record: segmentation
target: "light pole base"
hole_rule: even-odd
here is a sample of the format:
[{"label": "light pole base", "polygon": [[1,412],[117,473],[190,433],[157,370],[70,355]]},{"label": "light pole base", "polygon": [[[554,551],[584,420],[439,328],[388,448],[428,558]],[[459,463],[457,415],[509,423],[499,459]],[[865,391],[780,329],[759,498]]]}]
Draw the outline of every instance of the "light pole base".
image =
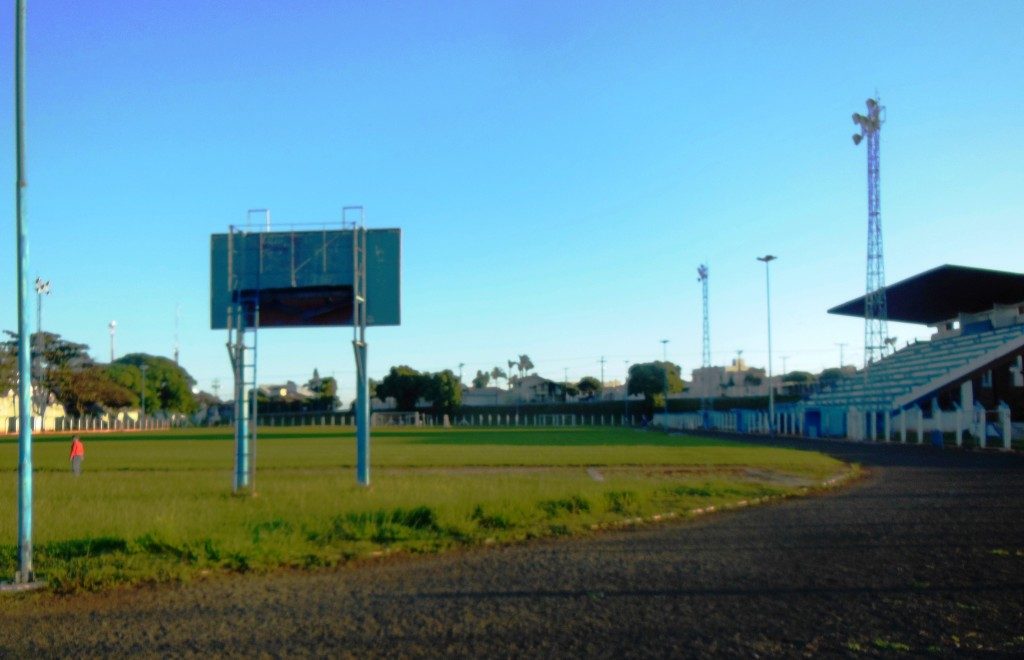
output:
[{"label": "light pole base", "polygon": [[16,593],[34,591],[42,589],[46,586],[45,582],[36,580],[35,575],[31,573],[24,575],[20,571],[15,573],[15,577],[13,582],[0,582],[0,593]]}]

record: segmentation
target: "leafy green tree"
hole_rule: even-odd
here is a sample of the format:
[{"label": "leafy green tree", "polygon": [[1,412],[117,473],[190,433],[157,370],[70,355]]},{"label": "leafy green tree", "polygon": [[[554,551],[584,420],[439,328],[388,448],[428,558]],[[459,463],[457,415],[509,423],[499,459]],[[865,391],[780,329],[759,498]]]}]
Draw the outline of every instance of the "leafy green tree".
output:
[{"label": "leafy green tree", "polygon": [[17,349],[13,349],[5,342],[0,345],[0,395],[5,395],[10,391],[16,389],[18,381]]},{"label": "leafy green tree", "polygon": [[830,387],[835,385],[839,381],[847,377],[847,374],[840,368],[827,368],[821,372],[818,378],[820,384],[824,387]]},{"label": "leafy green tree", "polygon": [[335,378],[331,376],[321,378],[317,369],[314,369],[312,378],[306,383],[306,387],[316,394],[316,399],[331,409],[335,409],[339,403],[337,395],[338,389],[337,382]]},{"label": "leafy green tree", "polygon": [[[92,361],[87,352],[88,346],[67,340],[55,333],[44,332],[32,334],[30,338],[31,362],[31,376],[34,387],[33,400],[41,416],[45,414],[51,395],[63,379],[66,371],[74,371],[91,365]],[[6,352],[14,357],[13,382],[17,383],[17,372],[18,334],[10,331],[4,331],[8,338],[4,343]]]},{"label": "leafy green tree", "polygon": [[[145,388],[145,404],[147,413],[158,411],[169,412],[192,413],[198,408],[192,389],[195,383],[187,371],[168,358],[140,353],[132,353],[117,359],[112,365],[122,365],[134,367],[139,370],[139,390],[141,399],[141,389]],[[128,372],[119,372],[123,375]]]},{"label": "leafy green tree", "polygon": [[450,414],[457,410],[461,405],[461,396],[462,390],[457,376],[450,370],[443,371],[431,374],[429,378],[429,384],[426,394],[426,398],[431,401],[433,410],[439,414],[445,413]]},{"label": "leafy green tree", "polygon": [[476,375],[472,381],[472,386],[477,389],[482,389],[488,386],[491,379],[491,374],[477,369]]},{"label": "leafy green tree", "polygon": [[809,372],[803,371],[793,371],[784,375],[782,379],[784,383],[805,384],[809,384],[813,383],[815,379],[814,375]]},{"label": "leafy green tree", "polygon": [[395,399],[397,409],[401,411],[414,411],[418,400],[426,396],[430,383],[430,377],[406,365],[401,365],[396,367],[392,367],[376,388],[376,397],[382,401],[390,397]]},{"label": "leafy green tree", "polygon": [[674,363],[661,361],[636,364],[630,366],[629,372],[628,395],[642,394],[649,403],[653,402],[656,395],[660,395],[667,389],[669,393],[683,392],[684,386],[681,376],[681,368]]},{"label": "leafy green tree", "polygon": [[115,381],[106,368],[94,364],[77,369],[65,368],[54,372],[52,381],[54,394],[64,407],[66,412],[80,416],[94,411],[98,408],[109,410],[125,409],[138,404],[138,397],[131,390]]},{"label": "leafy green tree", "polygon": [[578,390],[581,395],[588,398],[592,397],[593,395],[602,391],[602,383],[595,377],[588,376],[582,378],[577,385]]}]

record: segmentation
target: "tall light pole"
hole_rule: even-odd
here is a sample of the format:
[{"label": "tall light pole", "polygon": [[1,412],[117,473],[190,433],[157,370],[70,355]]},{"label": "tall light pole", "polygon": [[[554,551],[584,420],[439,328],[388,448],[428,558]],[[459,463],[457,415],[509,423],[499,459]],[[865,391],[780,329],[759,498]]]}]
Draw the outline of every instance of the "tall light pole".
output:
[{"label": "tall light pole", "polygon": [[668,395],[668,374],[667,351],[667,347],[668,339],[662,339],[661,342],[663,346],[663,397],[666,430],[668,427],[668,407],[667,403]]},{"label": "tall light pole", "polygon": [[117,323],[115,320],[111,320],[108,326],[110,337],[110,362],[113,363],[115,359],[115,338]]},{"label": "tall light pole", "polygon": [[768,356],[768,376],[769,398],[769,426],[770,432],[774,435],[775,428],[774,411],[774,387],[772,377],[772,352],[771,329],[770,285],[770,274],[769,265],[771,261],[777,259],[777,257],[769,254],[762,257],[757,257],[757,260],[764,262],[766,275],[766,296],[767,318]]},{"label": "tall light pole", "polygon": [[35,580],[32,555],[32,475],[32,459],[30,333],[28,298],[28,241],[24,194],[27,187],[25,160],[25,109],[24,105],[25,37],[25,0],[15,0],[15,117],[16,139],[16,233],[17,268],[18,360],[19,475],[18,488],[18,567],[14,582],[19,585],[32,585]]},{"label": "tall light pole", "polygon": [[51,282],[42,280],[39,276],[35,281],[35,290],[37,294],[37,333],[41,334],[41,329],[42,325],[41,321],[42,317],[42,296],[51,294]]},{"label": "tall light pole", "polygon": [[[42,296],[51,294],[51,283],[37,276],[34,285],[37,296],[37,330],[35,342],[36,346],[36,358],[34,362],[36,382],[36,398],[37,408],[42,418],[47,395],[44,390],[43,382],[44,368],[44,354],[46,342],[42,334]],[[40,425],[41,430],[43,422],[41,418]]]}]

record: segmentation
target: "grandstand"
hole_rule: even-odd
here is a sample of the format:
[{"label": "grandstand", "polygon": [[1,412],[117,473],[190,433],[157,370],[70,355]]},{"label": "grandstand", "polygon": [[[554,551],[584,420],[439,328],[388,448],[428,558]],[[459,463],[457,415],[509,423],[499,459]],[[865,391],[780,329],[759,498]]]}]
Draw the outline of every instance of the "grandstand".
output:
[{"label": "grandstand", "polygon": [[[965,419],[979,419],[983,430],[986,412],[1008,409],[1013,420],[1024,420],[1024,274],[944,265],[886,287],[889,320],[933,326],[936,331],[930,341],[913,343],[872,364],[853,377],[837,382],[832,388],[814,393],[789,414],[798,415],[800,430],[812,436],[890,435],[890,419],[912,410],[919,418],[941,419],[944,411],[962,411]],[[833,308],[829,313],[863,317],[866,300],[863,296]],[[870,414],[867,431],[850,411]]]}]

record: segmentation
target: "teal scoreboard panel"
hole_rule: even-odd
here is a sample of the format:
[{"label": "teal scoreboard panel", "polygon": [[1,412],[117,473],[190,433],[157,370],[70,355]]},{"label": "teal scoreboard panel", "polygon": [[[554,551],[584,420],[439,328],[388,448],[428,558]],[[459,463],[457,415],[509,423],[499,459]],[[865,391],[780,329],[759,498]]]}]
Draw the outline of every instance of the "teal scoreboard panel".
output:
[{"label": "teal scoreboard panel", "polygon": [[[241,305],[247,327],[255,327],[257,305],[259,327],[292,327],[351,326],[353,321],[354,251],[352,230],[326,230],[322,231],[236,232],[211,235],[211,329],[226,329],[232,306]],[[401,229],[368,229],[366,233],[366,270],[367,326],[400,325]]]}]

